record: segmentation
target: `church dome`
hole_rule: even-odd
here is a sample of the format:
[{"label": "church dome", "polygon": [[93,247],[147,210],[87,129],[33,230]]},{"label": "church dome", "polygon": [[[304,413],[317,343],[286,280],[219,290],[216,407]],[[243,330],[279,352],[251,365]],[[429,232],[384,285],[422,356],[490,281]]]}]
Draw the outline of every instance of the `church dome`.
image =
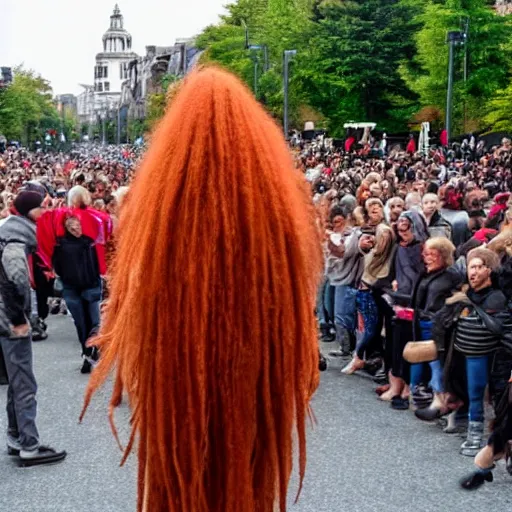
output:
[{"label": "church dome", "polygon": [[103,36],[103,53],[124,53],[132,51],[132,38],[131,36],[124,27],[124,21],[119,7],[116,3],[113,13],[110,18],[110,26]]}]

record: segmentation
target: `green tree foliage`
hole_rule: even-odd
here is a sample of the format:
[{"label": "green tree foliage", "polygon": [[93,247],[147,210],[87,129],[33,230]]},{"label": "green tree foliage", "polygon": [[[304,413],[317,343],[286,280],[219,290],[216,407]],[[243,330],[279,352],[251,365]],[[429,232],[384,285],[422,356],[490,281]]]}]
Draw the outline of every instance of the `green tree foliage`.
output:
[{"label": "green tree foliage", "polygon": [[485,116],[483,120],[489,131],[498,132],[502,131],[505,132],[512,133],[512,82],[505,89],[497,91],[493,98],[488,102],[487,107],[488,112]]},{"label": "green tree foliage", "polygon": [[[197,45],[207,51],[204,60],[218,63],[240,76],[250,88],[254,90],[255,74],[257,83],[258,97],[266,106],[270,113],[278,119],[282,119],[283,101],[283,51],[296,49],[302,56],[291,63],[290,84],[290,102],[291,121],[298,123],[300,118],[299,109],[305,100],[299,70],[305,66],[310,50],[309,40],[313,26],[311,19],[312,11],[312,0],[240,0],[235,3],[227,6],[228,13],[223,17],[220,24],[207,27],[197,40]],[[246,33],[249,46],[260,46],[260,50],[246,48]],[[267,49],[266,60],[264,49],[265,45]]]},{"label": "green tree foliage", "polygon": [[[312,57],[309,61],[310,65],[303,77],[312,104],[329,118],[331,131],[335,133],[341,132],[343,123],[349,121],[376,121],[385,129],[397,128],[404,124],[404,118],[394,121],[393,110],[407,110],[414,102],[414,98],[398,72],[399,63],[403,60],[412,58],[416,50],[412,38],[416,24],[412,20],[414,10],[408,3],[395,0],[327,0],[314,4],[315,36],[310,42]],[[415,7],[416,13],[421,5]]]},{"label": "green tree foliage", "polygon": [[[463,45],[456,48],[455,56],[454,109],[454,124],[455,132],[463,132],[470,124],[473,129],[481,127],[479,122],[484,116],[491,100],[497,91],[507,86],[510,74],[512,28],[510,18],[498,16],[490,6],[488,0],[452,0],[440,1],[428,0],[423,12],[415,18],[421,25],[421,29],[414,36],[418,53],[412,62],[404,62],[400,68],[401,74],[409,87],[418,94],[421,106],[434,106],[445,110],[446,100],[448,59],[447,32],[460,30],[462,21],[469,18],[469,36],[467,45],[468,59],[468,78],[466,84],[463,79],[464,53],[465,49]],[[464,116],[468,121],[464,127]]]},{"label": "green tree foliage", "polygon": [[[4,89],[0,90],[0,133],[4,135],[9,139],[20,140],[27,144],[44,137],[44,132],[48,129],[60,130],[62,126],[62,119],[57,111],[52,99],[52,90],[48,81],[32,71],[25,70],[20,66],[14,70],[13,84]],[[69,128],[69,123],[65,123]]]}]

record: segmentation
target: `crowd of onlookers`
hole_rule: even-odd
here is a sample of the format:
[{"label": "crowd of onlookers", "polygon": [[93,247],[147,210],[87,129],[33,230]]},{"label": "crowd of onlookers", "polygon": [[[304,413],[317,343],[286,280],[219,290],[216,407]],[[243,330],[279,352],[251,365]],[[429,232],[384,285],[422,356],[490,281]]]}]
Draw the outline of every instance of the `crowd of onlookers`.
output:
[{"label": "crowd of onlookers", "polygon": [[[510,140],[504,139],[499,146],[488,148],[472,139],[450,148],[433,148],[426,154],[396,148],[388,153],[382,146],[355,145],[348,151],[334,147],[329,140],[319,139],[312,142],[295,141],[295,159],[311,185],[325,256],[325,276],[318,293],[317,312],[322,342],[335,343],[336,349],[320,356],[323,369],[335,356],[344,359],[342,373],[349,375],[362,371],[371,372],[379,386],[375,392],[395,410],[412,409],[419,420],[438,422],[446,433],[461,433],[466,437],[459,450],[464,456],[477,456],[478,471],[463,481],[463,487],[474,488],[492,479],[491,469],[495,460],[506,457],[512,469],[508,440],[512,437],[508,389],[512,366],[512,150]],[[485,432],[488,402],[494,409],[495,418],[488,446]]]},{"label": "crowd of onlookers", "polygon": [[126,146],[110,147],[80,144],[67,154],[59,153],[32,152],[11,146],[0,155],[0,349],[0,384],[7,384],[7,415],[8,419],[7,446],[9,455],[18,456],[21,467],[60,462],[67,453],[41,444],[36,425],[36,383],[32,366],[32,341],[46,340],[47,320],[49,313],[70,313],[73,318],[82,354],[81,373],[89,374],[99,359],[98,350],[87,343],[99,329],[101,304],[108,292],[107,267],[113,255],[119,211],[143,149]]},{"label": "crowd of onlookers", "polygon": [[[322,369],[334,358],[342,358],[345,376],[363,371],[375,376],[379,398],[397,410],[412,409],[419,420],[440,422],[445,433],[463,433],[465,437],[460,450],[463,455],[477,456],[478,471],[463,482],[469,489],[491,480],[494,461],[504,457],[512,464],[508,442],[512,435],[508,396],[512,360],[512,144],[505,138],[499,146],[488,148],[472,139],[450,148],[434,148],[422,155],[409,140],[406,150],[387,148],[386,143],[358,144],[354,138],[348,146],[335,147],[332,140],[321,138],[308,142],[295,138],[291,147],[298,166],[310,183],[325,257],[325,274],[318,292],[317,311],[322,342],[333,344],[330,353],[319,355]],[[100,306],[108,287],[103,278],[113,251],[118,211],[144,148],[79,145],[65,155],[9,147],[0,157],[0,246],[6,273],[15,271],[4,260],[20,236],[27,236],[26,246],[34,245],[27,275],[33,297],[31,311],[10,311],[4,296],[0,302],[0,322],[16,326],[16,336],[26,336],[21,319],[26,315],[34,341],[45,339],[49,312],[71,312],[82,349],[82,373],[90,373],[99,355],[86,342],[99,328]],[[55,461],[62,452],[51,451],[24,456],[43,463]],[[19,451],[16,421],[10,417],[10,449]],[[491,404],[495,418],[487,446],[486,422],[490,409],[486,404]],[[6,376],[5,362],[0,361],[0,379]],[[28,429],[35,446],[38,432]],[[29,389],[36,381],[23,383]]]}]

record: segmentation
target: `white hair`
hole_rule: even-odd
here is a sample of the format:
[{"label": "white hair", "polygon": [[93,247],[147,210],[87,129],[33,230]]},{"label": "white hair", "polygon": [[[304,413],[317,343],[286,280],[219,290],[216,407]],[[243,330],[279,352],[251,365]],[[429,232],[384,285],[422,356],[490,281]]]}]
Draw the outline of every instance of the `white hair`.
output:
[{"label": "white hair", "polygon": [[68,206],[74,208],[84,208],[91,205],[92,199],[90,194],[88,190],[81,186],[78,185],[71,188],[68,193]]},{"label": "white hair", "polygon": [[129,186],[122,186],[113,194],[117,202],[118,206],[119,208],[123,202],[124,201],[129,190]]}]

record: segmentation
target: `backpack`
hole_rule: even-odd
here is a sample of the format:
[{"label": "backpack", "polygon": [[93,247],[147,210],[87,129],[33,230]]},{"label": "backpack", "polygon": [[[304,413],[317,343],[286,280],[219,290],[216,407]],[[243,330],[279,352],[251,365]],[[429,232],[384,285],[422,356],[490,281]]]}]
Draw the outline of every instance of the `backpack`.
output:
[{"label": "backpack", "polygon": [[62,281],[63,285],[72,287],[79,290],[85,290],[99,286],[100,278],[99,266],[95,242],[90,238],[84,235],[79,238],[74,237],[71,235],[66,235],[57,239],[57,244],[54,249],[53,262],[54,269]]}]

